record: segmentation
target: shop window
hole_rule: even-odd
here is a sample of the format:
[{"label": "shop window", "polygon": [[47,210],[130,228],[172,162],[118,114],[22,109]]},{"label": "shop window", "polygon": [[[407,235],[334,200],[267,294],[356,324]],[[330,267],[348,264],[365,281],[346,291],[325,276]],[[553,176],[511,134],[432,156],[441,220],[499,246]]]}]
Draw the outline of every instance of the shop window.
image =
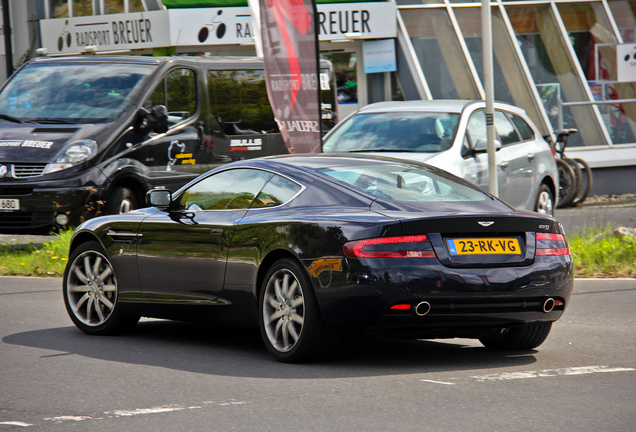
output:
[{"label": "shop window", "polygon": [[77,17],[82,16],[89,16],[93,15],[93,0],[73,0],[73,16]]},{"label": "shop window", "polygon": [[264,71],[260,70],[230,70],[226,71],[208,71],[208,92],[214,117],[218,122],[226,135],[275,133],[279,131],[275,122],[272,110],[267,94]]},{"label": "shop window", "polygon": [[469,65],[463,52],[456,32],[445,9],[430,8],[426,9],[404,9],[400,11],[433,97],[437,99],[481,99],[481,95],[470,71]]},{"label": "shop window", "polygon": [[69,4],[68,0],[51,0],[50,4],[51,6],[51,10],[52,18],[62,18],[69,17]]},{"label": "shop window", "polygon": [[607,144],[600,122],[601,118],[597,109],[590,105],[565,106],[561,103],[589,101],[586,85],[581,80],[576,67],[577,59],[573,59],[568,48],[569,40],[564,39],[550,5],[522,5],[506,6],[507,12],[524,56],[552,125],[554,131],[563,128],[576,128],[580,132],[570,137],[568,146],[577,146],[584,145],[595,146]]},{"label": "shop window", "polygon": [[[543,134],[548,134],[550,131],[545,122],[531,88],[531,80],[526,75],[515,50],[514,42],[504,22],[499,9],[494,7],[492,13],[494,84],[494,95],[496,100],[510,103],[517,106],[523,107],[531,118],[540,129]],[[478,74],[483,84],[483,53],[481,15],[481,6],[477,7],[455,8],[454,11],[468,49]]]},{"label": "shop window", "polygon": [[[595,99],[604,101],[615,99],[632,99],[636,94],[636,86],[632,83],[617,83],[616,49],[614,45],[617,41],[604,9],[600,3],[577,3],[575,4],[559,4],[558,8],[572,44]],[[634,143],[636,134],[636,103],[618,103],[613,105],[602,104],[598,106],[612,139],[613,143]],[[614,3],[621,3],[622,7],[617,7],[615,16],[618,22],[632,26],[630,31],[625,32],[631,38],[636,22],[627,23],[629,16],[634,17],[631,6],[625,2],[609,2],[610,5]],[[598,63],[596,56],[598,52]]]}]

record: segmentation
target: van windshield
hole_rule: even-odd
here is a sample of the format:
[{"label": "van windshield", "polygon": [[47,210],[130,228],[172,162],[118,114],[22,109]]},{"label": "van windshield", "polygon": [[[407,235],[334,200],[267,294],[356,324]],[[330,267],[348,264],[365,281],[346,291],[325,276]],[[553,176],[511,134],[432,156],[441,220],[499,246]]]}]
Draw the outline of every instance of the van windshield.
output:
[{"label": "van windshield", "polygon": [[0,119],[16,122],[57,123],[102,123],[111,121],[134,99],[148,77],[157,66],[149,65],[107,63],[75,63],[48,65],[36,64],[28,65],[12,78],[0,94]]}]

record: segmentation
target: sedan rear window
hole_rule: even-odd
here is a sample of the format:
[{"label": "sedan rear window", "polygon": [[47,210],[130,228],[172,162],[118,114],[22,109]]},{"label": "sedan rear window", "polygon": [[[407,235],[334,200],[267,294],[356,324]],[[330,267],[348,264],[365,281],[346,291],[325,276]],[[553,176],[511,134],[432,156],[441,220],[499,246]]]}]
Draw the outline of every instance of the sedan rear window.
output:
[{"label": "sedan rear window", "polygon": [[463,183],[450,176],[446,176],[443,172],[430,170],[423,167],[399,164],[377,164],[357,165],[344,165],[319,169],[319,172],[362,191],[384,199],[407,202],[456,201],[482,201],[487,199],[488,195],[478,189]]}]

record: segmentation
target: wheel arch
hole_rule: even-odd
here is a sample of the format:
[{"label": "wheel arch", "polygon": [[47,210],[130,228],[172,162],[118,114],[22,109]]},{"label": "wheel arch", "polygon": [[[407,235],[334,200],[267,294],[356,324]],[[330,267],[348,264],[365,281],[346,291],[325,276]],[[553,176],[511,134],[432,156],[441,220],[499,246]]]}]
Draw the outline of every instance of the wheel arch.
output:
[{"label": "wheel arch", "polygon": [[260,264],[258,269],[255,290],[255,298],[258,299],[260,294],[265,277],[266,274],[273,264],[279,260],[285,258],[290,258],[298,262],[304,270],[306,272],[305,266],[304,266],[299,258],[295,254],[288,250],[284,249],[276,249],[269,252],[263,259]]},{"label": "wheel arch", "polygon": [[69,257],[74,250],[81,245],[87,242],[91,241],[95,241],[99,243],[105,250],[104,246],[99,240],[99,238],[92,233],[87,231],[83,231],[78,233],[73,237],[69,246]]},{"label": "wheel arch", "polygon": [[106,192],[105,197],[106,202],[110,199],[113,193],[117,188],[126,187],[132,191],[137,201],[141,205],[143,205],[145,199],[145,195],[149,188],[145,182],[137,176],[132,173],[126,173],[128,174],[121,175],[114,179],[110,184]]}]

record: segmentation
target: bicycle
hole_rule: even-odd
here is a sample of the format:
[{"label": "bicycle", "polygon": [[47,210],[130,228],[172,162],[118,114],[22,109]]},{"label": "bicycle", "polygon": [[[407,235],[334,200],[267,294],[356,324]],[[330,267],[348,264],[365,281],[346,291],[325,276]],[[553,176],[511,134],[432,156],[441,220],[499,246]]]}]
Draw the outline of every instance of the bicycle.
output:
[{"label": "bicycle", "polygon": [[557,133],[557,137],[556,142],[548,141],[553,148],[557,156],[557,165],[559,172],[559,198],[557,208],[562,208],[568,206],[574,206],[582,204],[590,193],[592,187],[593,181],[591,168],[587,162],[580,158],[569,159],[565,155],[565,150],[569,136],[574,133],[579,132],[575,129],[566,129]]}]

